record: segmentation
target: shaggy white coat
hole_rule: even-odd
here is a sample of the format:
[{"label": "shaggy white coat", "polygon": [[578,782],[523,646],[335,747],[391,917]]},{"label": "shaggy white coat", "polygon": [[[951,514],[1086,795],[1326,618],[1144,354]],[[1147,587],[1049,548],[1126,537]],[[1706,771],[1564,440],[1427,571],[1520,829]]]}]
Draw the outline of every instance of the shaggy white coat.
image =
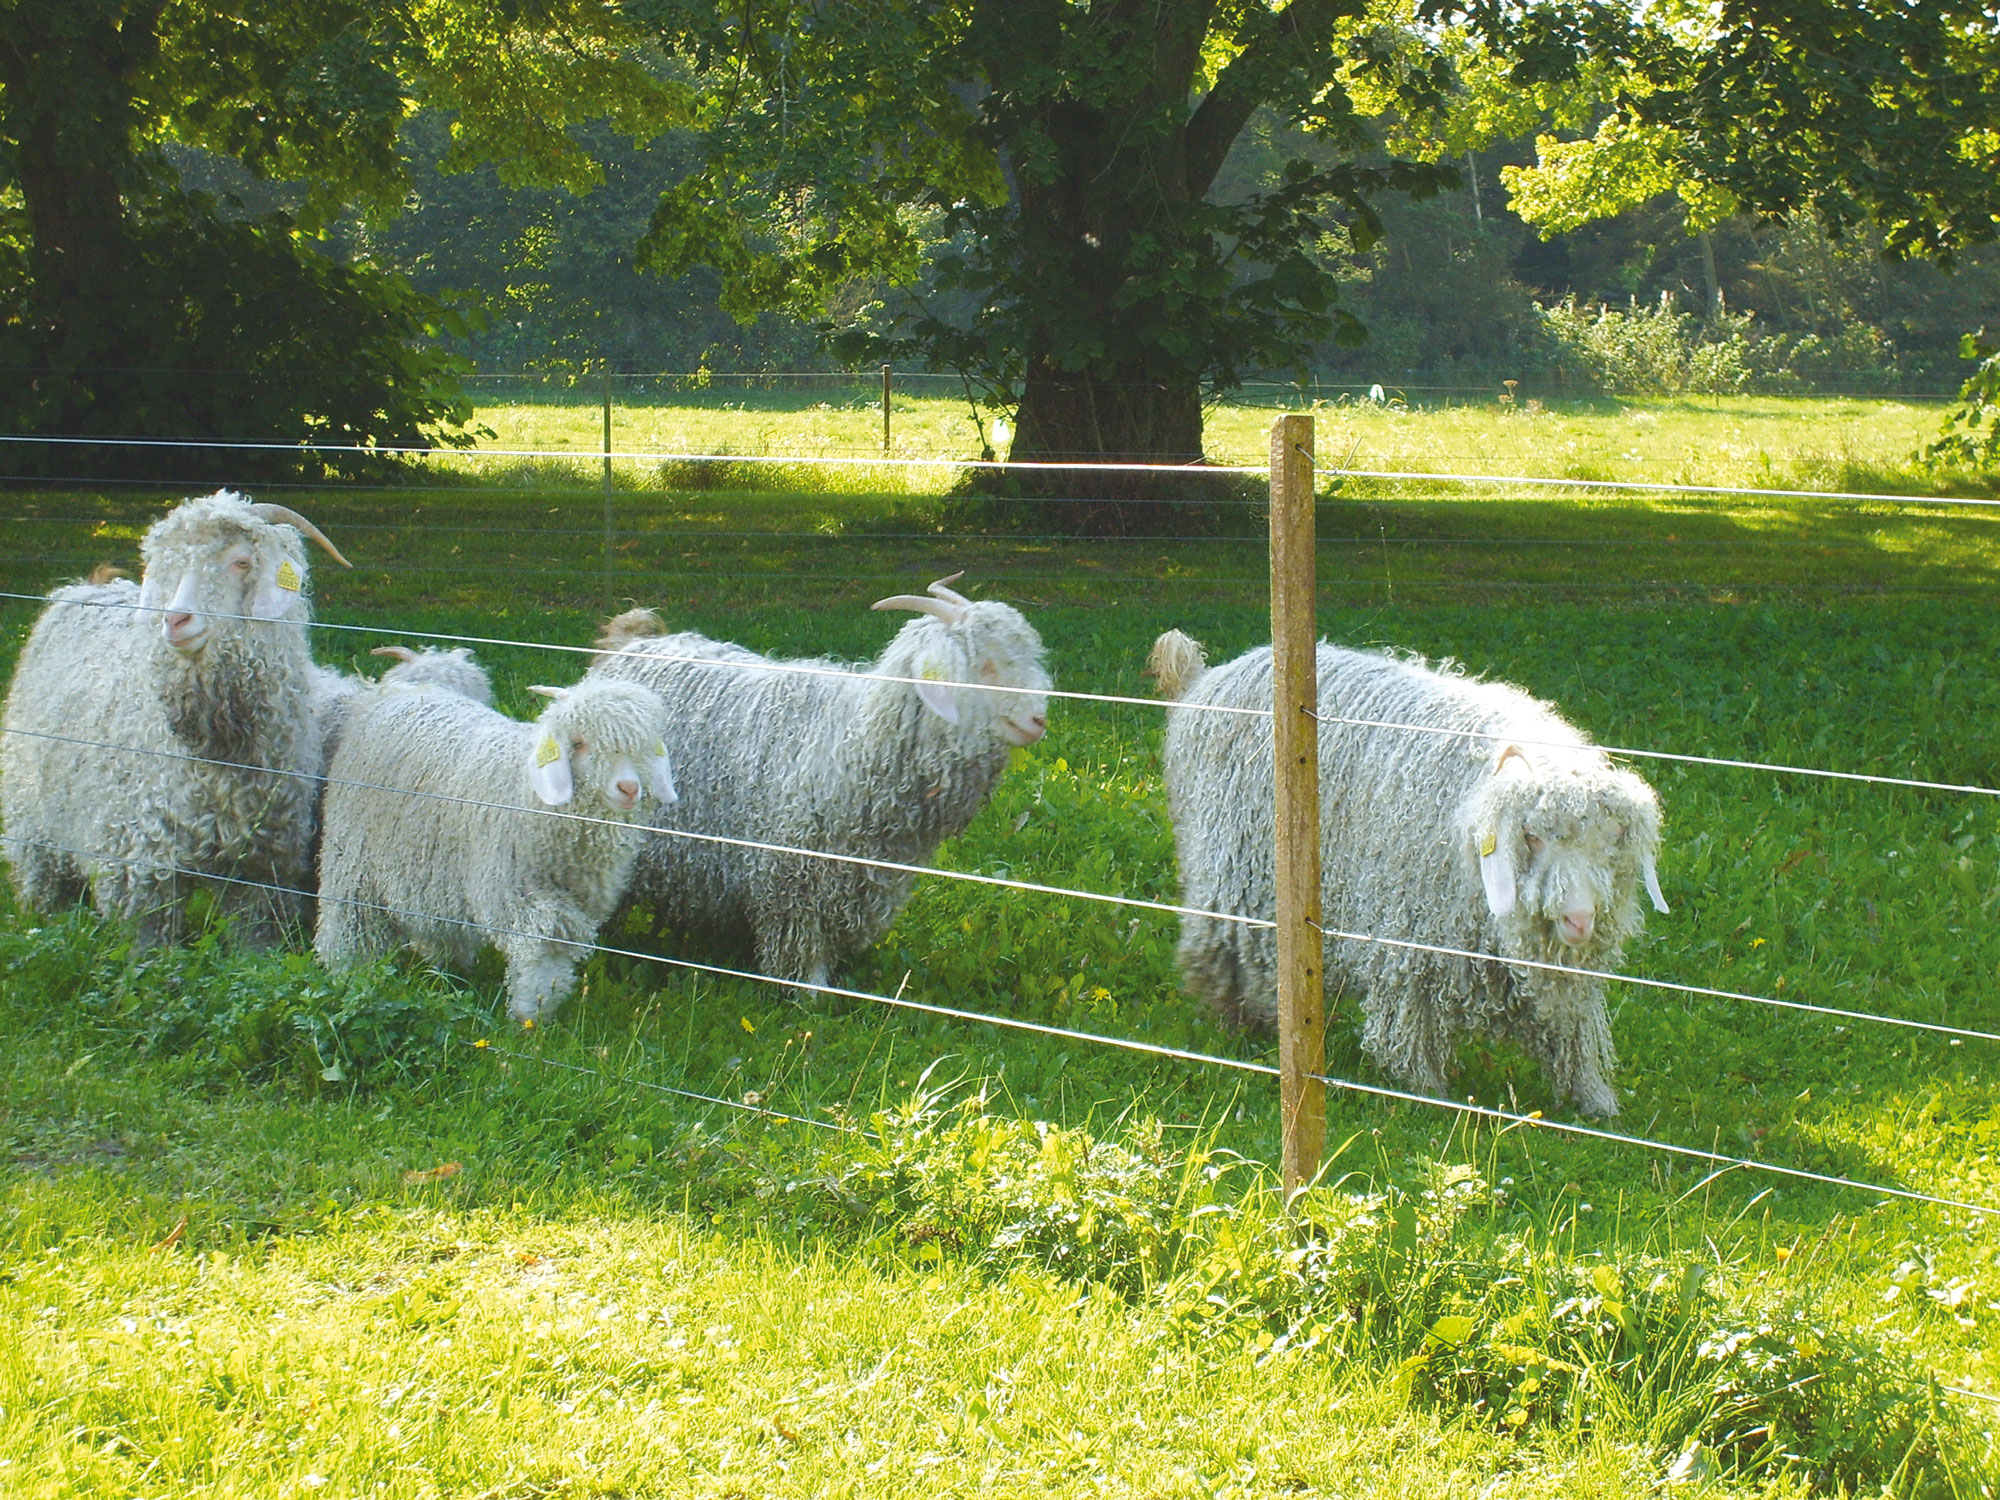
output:
[{"label": "shaggy white coat", "polygon": [[586,682],[559,694],[534,723],[520,723],[454,691],[377,689],[355,697],[327,776],[316,950],[329,967],[344,969],[406,943],[434,961],[466,965],[489,943],[505,957],[510,1015],[533,1022],[550,1014],[569,993],[585,950],[622,898],[641,833],[635,824],[647,797],[670,802],[676,793],[662,743],[669,731],[669,712],[656,694],[632,683]]},{"label": "shaggy white coat", "polygon": [[145,578],[57,588],[23,648],[0,724],[0,814],[16,892],[24,905],[47,913],[90,893],[103,914],[134,922],[140,945],[179,937],[187,895],[204,883],[247,941],[268,945],[305,915],[301,896],[200,878],[222,876],[296,889],[308,886],[320,754],[308,633],[310,569],[299,531],[260,516],[240,497],[227,491],[184,502],[151,527],[141,543]]},{"label": "shaggy white coat", "polygon": [[375,680],[317,665],[314,669],[314,719],[321,746],[322,762],[330,762],[337,748],[349,712],[359,695],[371,691],[439,690],[455,693],[483,706],[492,706],[491,679],[466,648],[426,648],[418,652],[399,645],[374,648],[371,654],[392,659],[396,663]]},{"label": "shaggy white coat", "polygon": [[[906,624],[875,661],[861,666],[822,659],[794,662],[830,675],[769,670],[769,657],[694,633],[665,634],[651,611],[633,611],[612,623],[589,677],[645,682],[679,707],[668,744],[683,791],[683,801],[655,820],[658,826],[907,864],[925,864],[940,842],[963,831],[986,804],[1015,747],[1033,743],[1045,733],[1048,680],[1040,637],[1015,608],[996,601],[967,602],[939,584],[932,591],[942,608]],[[915,875],[865,866],[750,850],[664,835],[646,840],[633,878],[631,900],[651,906],[657,921],[728,952],[749,949],[760,973],[824,985],[836,965],[876,943],[908,900]],[[876,607],[931,609],[929,602],[901,596]],[[1011,691],[966,690],[954,683],[982,684]],[[855,675],[919,679],[921,686]]]},{"label": "shaggy white coat", "polygon": [[[1500,957],[1469,959],[1356,940],[1327,940],[1324,959],[1329,990],[1359,997],[1365,1052],[1409,1087],[1443,1094],[1463,1031],[1512,1038],[1543,1062],[1554,1090],[1594,1116],[1616,1114],[1613,1040],[1604,1008],[1605,980],[1509,965],[1510,958],[1588,969],[1612,969],[1642,922],[1637,896],[1643,888],[1663,911],[1654,867],[1660,835],[1657,799],[1642,779],[1614,765],[1550,706],[1507,684],[1474,680],[1448,665],[1322,645],[1317,650],[1324,927]],[[1181,709],[1168,711],[1164,773],[1176,832],[1183,905],[1271,919],[1275,908],[1271,721]],[[1208,918],[1184,917],[1178,955],[1186,985],[1232,1023],[1268,1027],[1276,1021],[1275,933]],[[1206,671],[1195,643],[1172,631],[1155,645],[1154,668],[1166,696],[1192,704],[1269,707],[1273,696],[1268,646]],[[1340,724],[1340,717],[1463,732],[1443,734]]]}]

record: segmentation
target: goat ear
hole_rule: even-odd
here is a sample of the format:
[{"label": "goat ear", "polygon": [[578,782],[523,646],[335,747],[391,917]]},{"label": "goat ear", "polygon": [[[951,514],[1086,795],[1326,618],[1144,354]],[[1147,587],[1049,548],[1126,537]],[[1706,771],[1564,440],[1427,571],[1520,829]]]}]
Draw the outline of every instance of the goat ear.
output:
[{"label": "goat ear", "polygon": [[139,597],[139,607],[143,610],[151,612],[160,610],[168,596],[168,592],[156,571],[149,570],[145,575],[142,582]]},{"label": "goat ear", "polygon": [[284,617],[293,599],[298,597],[304,581],[304,569],[291,559],[281,557],[275,567],[261,578],[250,611],[253,618],[264,620],[276,620]]},{"label": "goat ear", "polygon": [[554,735],[545,730],[536,737],[530,759],[531,784],[537,796],[546,806],[561,806],[567,804],[574,795],[573,777],[567,754]]},{"label": "goat ear", "polygon": [[672,775],[670,758],[663,743],[656,745],[654,753],[643,762],[643,772],[650,792],[664,806],[676,804],[678,800],[677,790]]},{"label": "goat ear", "polygon": [[1514,850],[1517,835],[1506,819],[1478,834],[1477,849],[1481,879],[1490,913],[1496,918],[1504,918],[1512,914],[1517,904],[1517,877]]},{"label": "goat ear", "polygon": [[956,686],[949,680],[946,666],[940,658],[930,655],[920,663],[916,693],[922,703],[946,723],[954,726],[960,723],[959,695]]}]

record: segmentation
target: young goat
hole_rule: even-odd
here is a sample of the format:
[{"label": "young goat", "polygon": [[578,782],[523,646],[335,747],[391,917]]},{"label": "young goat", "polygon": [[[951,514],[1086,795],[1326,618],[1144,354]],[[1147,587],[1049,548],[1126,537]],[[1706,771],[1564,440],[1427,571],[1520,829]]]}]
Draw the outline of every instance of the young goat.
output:
[{"label": "young goat", "polygon": [[506,959],[509,1014],[519,1022],[544,1019],[567,997],[585,949],[622,898],[642,832],[635,822],[647,796],[668,805],[677,797],[665,745],[670,715],[658,695],[633,683],[585,681],[573,689],[534,688],[553,700],[532,725],[515,721],[454,691],[377,689],[355,699],[327,775],[316,950],[330,967],[348,967],[405,942],[436,962],[468,963],[489,943]]}]

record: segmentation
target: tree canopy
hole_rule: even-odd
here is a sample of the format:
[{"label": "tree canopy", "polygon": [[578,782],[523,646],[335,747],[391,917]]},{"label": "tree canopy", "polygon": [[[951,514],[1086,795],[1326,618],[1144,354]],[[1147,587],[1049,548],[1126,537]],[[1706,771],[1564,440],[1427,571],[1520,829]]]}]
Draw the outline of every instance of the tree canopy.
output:
[{"label": "tree canopy", "polygon": [[[612,11],[578,0],[17,0],[0,9],[0,365],[12,373],[0,405],[13,431],[347,445],[413,444],[462,411],[446,361],[425,339],[447,321],[446,311],[392,276],[316,253],[328,223],[345,210],[392,214],[409,179],[399,140],[406,117],[420,101],[454,112],[453,159],[501,158],[514,179],[589,183],[595,168],[566,127],[593,114],[645,131],[681,105],[683,94],[645,60]],[[287,210],[256,213],[185,186],[167,149],[176,143],[220,154],[255,176],[297,185]],[[162,465],[124,452],[49,448],[32,454],[37,465],[101,473],[114,463]],[[176,474],[244,471],[246,460],[181,449],[165,467]]]},{"label": "tree canopy", "polygon": [[[1330,332],[1358,335],[1313,244],[1336,213],[1363,244],[1378,230],[1371,197],[1388,189],[1425,193],[1456,179],[1453,169],[1383,157],[1344,79],[1364,73],[1411,97],[1433,96],[1443,85],[1360,0],[1297,0],[1282,8],[1250,0],[872,0],[839,6],[782,2],[749,6],[660,5],[648,13],[664,35],[709,67],[729,60],[704,120],[704,166],[664,195],[647,246],[655,264],[672,273],[705,262],[721,271],[734,306],[815,308],[841,278],[865,267],[884,271],[895,289],[875,327],[844,329],[836,346],[853,358],[895,354],[963,372],[997,406],[1018,407],[1014,458],[1198,460],[1203,395],[1260,368],[1295,366]],[[1338,160],[1289,159],[1272,182],[1227,200],[1212,191],[1233,143],[1260,108],[1341,144]],[[919,259],[925,233],[944,247],[928,266]]]}]

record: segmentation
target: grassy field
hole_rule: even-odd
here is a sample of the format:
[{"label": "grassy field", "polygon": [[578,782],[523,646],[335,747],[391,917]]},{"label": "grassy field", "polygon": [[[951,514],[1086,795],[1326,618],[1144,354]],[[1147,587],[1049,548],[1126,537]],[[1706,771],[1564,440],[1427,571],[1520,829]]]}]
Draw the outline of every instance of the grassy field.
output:
[{"label": "grassy field", "polygon": [[[1319,453],[1358,468],[1843,489],[1872,488],[1887,474],[1907,485],[1906,459],[1935,435],[1944,410],[1935,401],[1745,397],[1570,402],[1553,407],[1483,403],[1376,407],[1367,403],[1288,407],[1316,412]],[[611,446],[619,453],[672,452],[809,459],[878,456],[882,453],[879,395],[721,389],[651,398],[615,397]],[[583,399],[490,406],[479,411],[483,448],[595,453],[604,445],[601,407]],[[977,458],[981,432],[962,398],[898,392],[891,398],[892,456],[916,459]],[[1220,463],[1262,463],[1275,402],[1212,409],[1205,431],[1209,456]],[[914,470],[898,475],[899,486],[926,492],[949,482],[949,476]],[[627,483],[651,478],[636,460],[618,466]],[[458,465],[479,473],[495,461],[477,460]]]},{"label": "grassy field", "polygon": [[[1990,1218],[1750,1175],[1338,1093],[1329,1102],[1334,1168],[1300,1240],[1271,1201],[1276,1105],[1262,1080],[1094,1047],[602,958],[559,1023],[524,1038],[498,1022],[494,966],[443,976],[409,963],[333,979],[302,955],[236,955],[221,936],[138,962],[90,918],[0,914],[0,1495],[1628,1495],[1678,1493],[1990,1495],[1994,1411],[1941,1385],[2000,1392],[2000,1248]],[[1473,494],[1349,484],[1322,507],[1323,630],[1334,639],[1449,655],[1550,697],[1605,743],[2000,786],[1996,520],[1979,511],[1816,502]],[[1061,687],[1134,693],[1152,634],[1179,624],[1227,655],[1268,637],[1254,507],[1201,541],[1065,542],[937,493],[640,490],[633,472],[615,496],[615,594],[763,649],[870,655],[896,627],[865,604],[964,565],[974,590],[1028,607]],[[1643,762],[1667,809],[1666,915],[1627,960],[1633,973],[2000,1031],[2000,808],[1990,799]],[[2000,1205],[1993,1044],[1613,986],[1628,1130],[1975,1203]],[[603,603],[601,499],[523,465],[485,487],[291,495],[358,563],[316,578],[328,660],[422,630],[582,646]],[[850,978],[856,987],[1264,1062],[1265,1043],[1219,1030],[1175,990],[1170,920],[935,880]],[[1618,461],[1660,478],[1691,451],[1717,483],[1866,472],[1889,484],[1934,415],[1882,403],[1722,402],[1631,413],[1331,413],[1319,446],[1352,420],[1399,466],[1461,450],[1542,473]],[[1153,710],[1066,703],[942,866],[1140,896],[1174,892]],[[31,593],[102,560],[128,562],[162,495],[56,491],[8,496],[6,590]],[[1555,1113],[1536,1069],[1511,1049],[1467,1043],[1463,1097]],[[575,657],[482,647],[512,711]],[[1379,1082],[1354,1045],[1351,1007],[1329,1036],[1333,1071]],[[790,1124],[659,1090],[751,1102],[847,1129]],[[3,670],[34,609],[4,600]],[[770,417],[776,453],[821,416]]]}]

